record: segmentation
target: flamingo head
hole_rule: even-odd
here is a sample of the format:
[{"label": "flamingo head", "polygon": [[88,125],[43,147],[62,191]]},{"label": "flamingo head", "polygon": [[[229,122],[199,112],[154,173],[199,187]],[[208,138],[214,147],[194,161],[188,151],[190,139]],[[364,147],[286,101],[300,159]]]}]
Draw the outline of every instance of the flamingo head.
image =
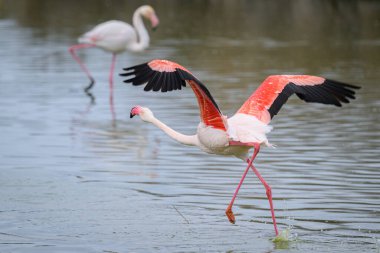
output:
[{"label": "flamingo head", "polygon": [[139,115],[142,120],[146,122],[151,122],[154,118],[153,112],[148,108],[147,107],[135,106],[131,109],[130,116],[130,118],[133,118],[135,115]]},{"label": "flamingo head", "polygon": [[150,20],[153,31],[159,24],[159,20],[153,8],[149,5],[145,5],[141,7],[140,6],[141,15],[147,19]]}]

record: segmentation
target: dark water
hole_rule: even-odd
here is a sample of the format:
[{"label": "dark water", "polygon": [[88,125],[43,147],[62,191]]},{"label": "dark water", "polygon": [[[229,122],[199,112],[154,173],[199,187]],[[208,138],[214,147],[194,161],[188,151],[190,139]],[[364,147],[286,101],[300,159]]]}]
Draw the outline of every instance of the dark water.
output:
[{"label": "dark water", "polygon": [[136,119],[129,120],[129,109],[137,104],[150,107],[159,118],[175,129],[188,134],[194,133],[199,120],[197,104],[191,90],[162,94],[144,93],[141,89],[123,84],[121,77],[115,76],[115,106],[116,120],[112,120],[108,97],[108,73],[111,55],[96,49],[83,50],[80,54],[98,82],[92,91],[97,101],[92,105],[83,90],[88,81],[66,50],[79,35],[97,23],[110,19],[130,20],[134,9],[140,5],[138,1],[62,1],[0,1],[0,138],[0,252],[345,252],[379,252],[380,226],[380,108],[380,1],[151,1],[161,21],[160,27],[152,36],[151,47],[144,53],[125,53],[118,58],[116,69],[158,58],[175,60],[188,68],[206,84],[225,114],[232,115],[267,75],[283,73],[302,73],[319,75],[363,86],[354,102],[340,109],[321,105],[309,105],[292,97],[272,122],[274,129],[268,139],[278,147],[263,149],[257,159],[257,167],[272,187],[280,231],[289,228],[294,240],[286,244],[271,243],[274,233],[265,192],[258,180],[250,172],[235,204],[236,225],[230,225],[224,213],[244,168],[241,161],[230,158],[207,155],[196,149],[182,146],[169,139],[157,129]]}]

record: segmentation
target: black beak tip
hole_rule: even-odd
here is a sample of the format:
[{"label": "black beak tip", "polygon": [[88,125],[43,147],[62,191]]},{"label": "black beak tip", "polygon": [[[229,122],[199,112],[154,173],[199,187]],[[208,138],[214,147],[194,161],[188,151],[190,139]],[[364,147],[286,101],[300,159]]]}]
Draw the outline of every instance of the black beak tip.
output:
[{"label": "black beak tip", "polygon": [[130,118],[133,118],[135,115],[131,113],[130,114]]}]

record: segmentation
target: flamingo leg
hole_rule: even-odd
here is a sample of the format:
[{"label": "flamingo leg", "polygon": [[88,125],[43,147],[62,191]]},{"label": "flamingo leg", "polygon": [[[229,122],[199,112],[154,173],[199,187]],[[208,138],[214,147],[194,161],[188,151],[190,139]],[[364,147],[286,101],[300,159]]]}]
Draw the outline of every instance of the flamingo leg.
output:
[{"label": "flamingo leg", "polygon": [[232,207],[234,203],[236,197],[245,178],[249,170],[250,167],[249,164],[244,172],[243,176],[242,176],[238,185],[235,191],[232,199],[225,212],[225,213],[229,220],[232,224],[235,224],[235,217],[232,210]]},{"label": "flamingo leg", "polygon": [[[232,199],[225,212],[227,217],[228,217],[229,221],[233,224],[235,223],[235,218],[232,209],[232,207],[239,191],[242,184],[249,170],[249,169],[252,165],[253,161],[257,155],[258,151],[259,153],[260,146],[258,143],[254,143],[252,144],[254,147],[254,152],[251,160],[247,159],[248,165],[243,174],[237,187],[235,191]],[[230,142],[231,145],[237,144],[239,143],[232,143]]]},{"label": "flamingo leg", "polygon": [[110,91],[113,91],[113,76],[115,65],[116,59],[116,55],[114,52],[112,55],[112,60],[110,70],[109,77],[109,81]]},{"label": "flamingo leg", "polygon": [[112,59],[110,71],[109,76],[109,84],[110,92],[109,96],[110,102],[110,108],[112,116],[112,118],[114,121],[116,117],[115,114],[113,98],[113,76],[115,65],[116,59],[116,55],[114,52],[112,55]]},{"label": "flamingo leg", "polygon": [[88,94],[89,91],[93,86],[95,82],[94,78],[91,75],[88,69],[77,55],[75,52],[76,50],[84,48],[94,47],[96,45],[92,44],[76,44],[78,45],[74,45],[69,48],[69,51],[74,59],[79,64],[81,68],[85,73],[90,80],[90,84],[83,90]]},{"label": "flamingo leg", "polygon": [[250,161],[249,162],[249,167],[251,167],[256,175],[264,186],[266,190],[266,194],[268,198],[270,206],[273,223],[276,235],[277,237],[278,235],[278,231],[275,216],[274,212],[274,208],[272,198],[272,193],[271,188],[258,171],[252,164],[252,160]]}]

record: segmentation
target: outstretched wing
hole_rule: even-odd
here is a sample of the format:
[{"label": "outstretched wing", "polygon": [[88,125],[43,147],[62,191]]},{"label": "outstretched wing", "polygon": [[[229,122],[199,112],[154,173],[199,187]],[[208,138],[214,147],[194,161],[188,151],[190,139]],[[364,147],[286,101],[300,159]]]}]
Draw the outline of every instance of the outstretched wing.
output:
[{"label": "outstretched wing", "polygon": [[248,99],[242,106],[237,113],[249,114],[254,116],[265,123],[269,123],[272,118],[276,115],[291,95],[295,93],[299,98],[307,102],[315,102],[325,104],[331,104],[340,107],[342,102],[345,103],[349,103],[349,99],[355,99],[355,93],[354,89],[359,89],[360,87],[315,76],[303,75],[274,75],[266,78],[262,84],[258,88]]},{"label": "outstretched wing", "polygon": [[132,77],[123,82],[130,83],[135,86],[145,84],[144,90],[148,91],[152,90],[165,92],[180,89],[188,83],[194,92],[197,98],[199,106],[201,119],[203,123],[207,126],[226,131],[226,127],[224,123],[223,117],[215,101],[206,87],[196,78],[192,74],[192,73],[177,63],[165,60],[152,60],[150,62],[123,69],[127,72],[120,74],[121,76]]}]

